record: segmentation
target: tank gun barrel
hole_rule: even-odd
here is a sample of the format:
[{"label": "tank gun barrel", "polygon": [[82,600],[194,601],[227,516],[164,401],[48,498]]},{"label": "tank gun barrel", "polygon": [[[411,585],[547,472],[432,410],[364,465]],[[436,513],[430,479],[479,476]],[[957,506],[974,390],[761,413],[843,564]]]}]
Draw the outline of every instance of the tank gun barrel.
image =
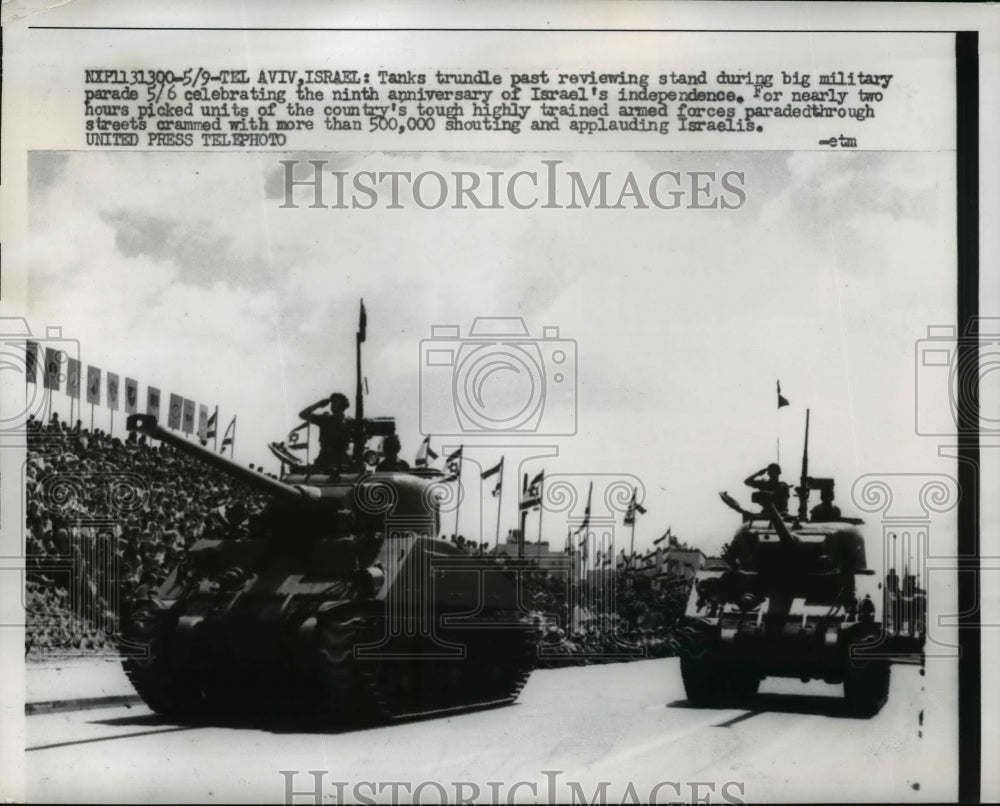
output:
[{"label": "tank gun barrel", "polygon": [[321,498],[321,492],[318,488],[306,485],[289,485],[245,467],[175,434],[159,425],[155,416],[144,414],[129,415],[127,422],[127,430],[134,431],[172,446],[184,453],[234,477],[260,492],[272,495],[280,499],[291,501]]},{"label": "tank gun barrel", "polygon": [[792,535],[772,500],[768,499],[764,504],[763,508],[769,519],[771,524],[778,536],[781,544],[788,545],[800,542],[796,537]]}]

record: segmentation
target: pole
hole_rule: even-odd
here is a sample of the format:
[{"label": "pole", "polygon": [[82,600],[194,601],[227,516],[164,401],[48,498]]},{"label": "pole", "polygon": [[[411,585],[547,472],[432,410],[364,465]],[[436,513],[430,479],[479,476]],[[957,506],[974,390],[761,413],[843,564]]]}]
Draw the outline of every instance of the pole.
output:
[{"label": "pole", "polygon": [[213,452],[218,452],[218,430],[221,424],[218,416],[219,412],[218,404],[215,408],[214,417],[213,421],[215,425],[213,435]]},{"label": "pole", "polygon": [[524,502],[527,497],[528,483],[528,473],[523,473],[522,482],[521,494],[519,502],[519,524],[518,547],[518,558],[521,559],[523,554],[521,547],[524,541],[528,509],[524,507]]},{"label": "pole", "polygon": [[354,449],[354,463],[358,468],[363,469],[363,459],[365,443],[364,435],[365,431],[361,345],[366,337],[366,314],[362,298],[360,306],[359,325],[356,335],[356,407]]},{"label": "pole", "polygon": [[113,437],[114,410],[115,409],[109,409],[110,414],[109,425],[109,437]]},{"label": "pole", "polygon": [[501,459],[501,467],[499,473],[499,480],[498,484],[499,488],[497,514],[495,538],[495,545],[499,547],[499,537],[503,490],[503,459]]},{"label": "pole", "polygon": [[91,407],[90,430],[92,434],[94,431],[94,409],[95,407],[93,402],[91,402]]},{"label": "pole", "polygon": [[798,515],[800,520],[805,521],[808,513],[808,450],[810,411],[807,407],[805,433],[799,492],[799,510]]},{"label": "pole", "polygon": [[541,551],[540,547],[542,540],[542,521],[544,509],[543,500],[544,502],[544,475],[542,475],[539,486],[539,513],[538,534],[539,556]]},{"label": "pole", "polygon": [[[455,476],[458,487],[456,494],[455,536],[459,536],[459,516],[462,494],[461,483],[461,474],[464,451],[460,450],[458,461],[458,467]],[[482,555],[481,540],[479,550]]]}]

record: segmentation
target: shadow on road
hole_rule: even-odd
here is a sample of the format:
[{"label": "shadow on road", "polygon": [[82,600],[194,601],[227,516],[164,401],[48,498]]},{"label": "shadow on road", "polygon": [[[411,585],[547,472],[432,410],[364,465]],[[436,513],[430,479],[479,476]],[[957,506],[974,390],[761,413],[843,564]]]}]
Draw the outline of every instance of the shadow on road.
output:
[{"label": "shadow on road", "polygon": [[[737,708],[750,712],[715,726],[726,727],[764,713],[787,713],[817,715],[833,718],[864,719],[851,712],[844,698],[829,696],[783,694],[757,694],[740,702],[718,706],[717,710],[723,711]],[[667,703],[667,708],[680,708],[700,710],[713,710],[708,706],[694,706],[686,700],[677,700]]]},{"label": "shadow on road", "polygon": [[195,719],[183,720],[150,713],[90,720],[92,724],[97,724],[118,727],[160,727],[177,730],[212,728],[265,731],[277,734],[345,734],[382,728],[403,723],[419,723],[441,718],[502,709],[514,706],[518,703],[503,703],[489,706],[469,706],[430,713],[409,715],[381,723],[364,723],[337,721],[335,717],[317,712],[290,711],[257,713],[238,715],[216,715]]}]

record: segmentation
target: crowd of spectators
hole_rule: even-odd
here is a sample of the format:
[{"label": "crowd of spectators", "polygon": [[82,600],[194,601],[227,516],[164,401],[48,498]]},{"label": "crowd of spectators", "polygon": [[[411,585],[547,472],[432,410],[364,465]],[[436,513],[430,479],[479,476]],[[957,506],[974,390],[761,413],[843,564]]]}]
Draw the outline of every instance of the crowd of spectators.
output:
[{"label": "crowd of spectators", "polygon": [[54,415],[48,423],[29,421],[26,474],[26,651],[30,657],[55,652],[85,651],[111,647],[113,633],[134,602],[160,584],[183,551],[234,508],[257,511],[263,499],[245,485],[164,445],[154,445],[133,432],[125,439],[82,428],[79,421],[71,428]]},{"label": "crowd of spectators", "polygon": [[[612,585],[606,578],[601,582],[603,598],[586,587],[597,583],[593,576],[587,581],[569,579],[566,573],[551,573],[538,566],[538,561],[529,557],[524,561],[538,569],[522,573],[521,607],[528,609],[540,639],[539,665],[547,667],[637,660],[646,657],[663,657],[675,654],[674,628],[683,611],[689,590],[689,582],[680,577],[671,585],[654,590],[649,580],[628,566],[606,571],[615,576]],[[496,556],[501,562],[513,558],[458,535],[441,535],[469,555]],[[614,590],[614,601],[607,601],[608,590]]]}]

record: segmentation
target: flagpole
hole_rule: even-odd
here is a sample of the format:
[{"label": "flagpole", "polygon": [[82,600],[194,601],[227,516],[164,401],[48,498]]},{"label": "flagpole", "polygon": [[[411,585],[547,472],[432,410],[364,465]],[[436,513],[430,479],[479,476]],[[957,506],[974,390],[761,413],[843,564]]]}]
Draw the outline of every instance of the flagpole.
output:
[{"label": "flagpole", "polygon": [[539,554],[542,540],[542,521],[544,509],[543,500],[544,502],[544,470],[539,486],[539,513],[538,536],[537,542],[539,547]]},{"label": "flagpole", "polygon": [[220,423],[218,416],[219,408],[217,404],[213,417],[214,426],[213,435],[213,452],[217,452],[218,448],[218,440],[217,436]]},{"label": "flagpole", "polygon": [[[456,503],[455,530],[456,539],[459,534],[459,518],[461,499],[461,472],[464,452],[461,449],[461,445],[458,460],[458,468],[456,472],[456,483],[458,486],[456,492]],[[482,554],[482,546],[480,540],[480,554]]]},{"label": "flagpole", "polygon": [[364,469],[363,457],[365,445],[364,402],[363,393],[362,354],[361,345],[366,339],[366,315],[363,298],[360,302],[359,325],[356,334],[356,408],[355,419],[354,452],[353,460],[355,465],[362,470]]},{"label": "flagpole", "polygon": [[114,409],[109,409],[110,414],[109,425],[109,436],[113,438]]},{"label": "flagpole", "polygon": [[94,412],[95,404],[91,401],[91,407],[90,430],[92,434],[94,430]]},{"label": "flagpole", "polygon": [[499,488],[497,514],[495,540],[495,545],[499,546],[499,541],[500,521],[502,504],[503,488],[503,467],[504,461],[502,456],[500,465],[498,485]]},{"label": "flagpole", "polygon": [[519,517],[518,521],[519,525],[518,544],[518,557],[521,558],[522,553],[521,546],[525,538],[526,522],[528,513],[528,509],[524,506],[528,491],[528,473],[523,473],[521,492],[519,500]]}]

